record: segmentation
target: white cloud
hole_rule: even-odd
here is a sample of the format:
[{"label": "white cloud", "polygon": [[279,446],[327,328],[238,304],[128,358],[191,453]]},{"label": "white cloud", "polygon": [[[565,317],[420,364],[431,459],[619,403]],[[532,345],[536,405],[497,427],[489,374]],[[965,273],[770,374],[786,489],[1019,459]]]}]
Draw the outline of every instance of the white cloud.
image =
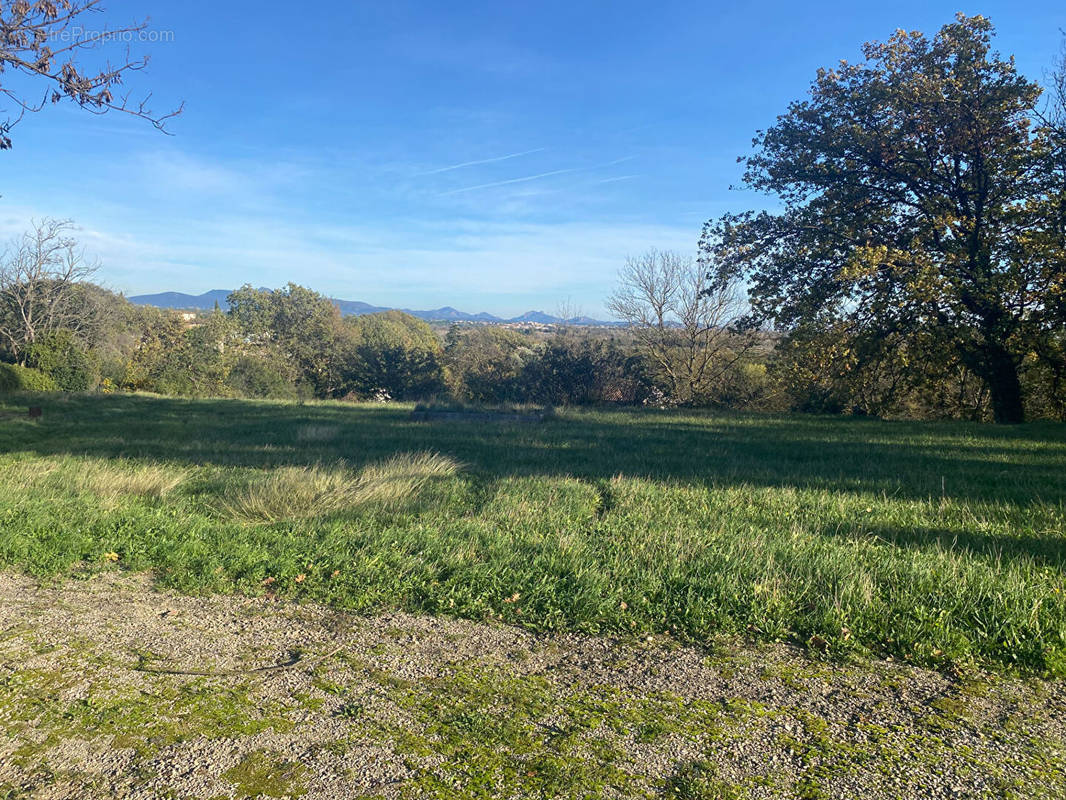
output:
[{"label": "white cloud", "polygon": [[[550,197],[534,191],[472,193],[460,203],[435,202],[431,193],[408,186],[396,189],[377,172],[357,166],[328,180],[328,165],[308,160],[222,160],[199,157],[168,148],[133,157],[121,166],[121,176],[93,175],[98,192],[43,193],[18,209],[7,207],[0,219],[0,232],[6,237],[25,229],[30,217],[69,216],[78,221],[87,252],[101,260],[100,282],[131,294],[168,290],[197,292],[247,283],[275,286],[294,281],[334,296],[408,308],[447,305],[508,315],[537,307],[551,309],[568,296],[592,314],[602,314],[602,303],[625,256],[653,246],[693,251],[700,229],[686,220],[676,226],[597,213],[592,175],[572,186],[550,187]],[[345,202],[387,205],[377,214],[344,213]],[[604,164],[554,171],[558,174],[604,168],[629,159],[618,159]],[[530,183],[545,174],[501,181],[502,185]],[[390,162],[385,169],[394,175],[399,166]],[[331,185],[347,189],[333,194]]]}]

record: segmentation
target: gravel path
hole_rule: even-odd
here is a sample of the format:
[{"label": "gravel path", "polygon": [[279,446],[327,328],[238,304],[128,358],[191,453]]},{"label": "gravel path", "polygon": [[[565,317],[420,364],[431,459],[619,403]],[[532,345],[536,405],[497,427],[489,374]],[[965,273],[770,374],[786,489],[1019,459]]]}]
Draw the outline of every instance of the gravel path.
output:
[{"label": "gravel path", "polygon": [[314,606],[232,597],[195,598],[154,591],[148,578],[115,572],[46,586],[14,573],[0,573],[0,798],[231,798],[498,797],[853,798],[1066,797],[1066,685],[996,677],[957,679],[889,662],[825,663],[783,645],[708,653],[664,640],[629,642],[582,636],[538,636],[510,627],[394,613],[369,619]]}]

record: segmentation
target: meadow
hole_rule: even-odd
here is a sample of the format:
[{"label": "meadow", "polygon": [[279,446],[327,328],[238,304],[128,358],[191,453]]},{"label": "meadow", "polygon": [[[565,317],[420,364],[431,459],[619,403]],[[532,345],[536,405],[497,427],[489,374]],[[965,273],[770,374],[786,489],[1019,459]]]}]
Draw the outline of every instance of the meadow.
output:
[{"label": "meadow", "polygon": [[[724,640],[787,641],[834,659],[880,655],[947,671],[1002,670],[1061,677],[1066,671],[1066,426],[1049,422],[1010,426],[691,411],[563,409],[542,423],[412,421],[411,406],[175,399],[143,395],[53,395],[0,397],[0,565],[50,580],[115,569],[150,572],[158,585],[192,594],[239,593],[319,602],[368,613],[389,609],[501,622],[539,631],[577,631],[629,636],[664,634],[711,647]],[[30,403],[44,407],[40,421],[25,416]]]}]

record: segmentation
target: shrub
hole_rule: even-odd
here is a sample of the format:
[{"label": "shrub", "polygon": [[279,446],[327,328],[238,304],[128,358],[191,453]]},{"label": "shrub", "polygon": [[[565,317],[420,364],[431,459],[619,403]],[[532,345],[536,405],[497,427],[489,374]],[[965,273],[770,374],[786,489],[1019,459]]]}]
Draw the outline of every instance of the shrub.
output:
[{"label": "shrub", "polygon": [[710,397],[715,404],[731,408],[770,411],[786,410],[781,406],[788,401],[782,395],[774,378],[769,372],[766,363],[759,361],[740,361],[723,372]]},{"label": "shrub", "polygon": [[81,347],[69,330],[57,330],[36,340],[27,349],[27,363],[52,379],[60,390],[70,392],[83,392],[95,387],[99,379],[99,370],[96,360],[90,352]]},{"label": "shrub", "polygon": [[252,356],[242,356],[235,363],[227,378],[227,385],[237,396],[253,398],[296,399],[298,392],[283,365],[278,364],[269,359]]},{"label": "shrub", "polygon": [[454,325],[446,337],[444,356],[452,396],[461,401],[480,403],[514,402],[522,398],[521,375],[527,363],[534,355],[534,341],[514,331],[489,326],[463,330]]},{"label": "shrub", "polygon": [[47,392],[60,391],[59,387],[51,377],[35,369],[9,364],[0,364],[0,392],[15,392],[19,391],[36,392]]},{"label": "shrub", "polygon": [[608,402],[630,404],[642,402],[647,393],[647,386],[640,374],[638,360],[629,358],[615,343],[563,336],[557,336],[545,344],[526,365],[522,375],[524,390],[523,397],[526,401],[550,405],[582,405]]},{"label": "shrub", "polygon": [[395,399],[419,399],[437,394],[444,389],[444,375],[441,361],[442,347],[436,335],[427,323],[410,315],[395,310],[356,317],[347,323],[356,340],[353,358],[347,370],[347,389],[363,396],[373,396],[382,390]]}]

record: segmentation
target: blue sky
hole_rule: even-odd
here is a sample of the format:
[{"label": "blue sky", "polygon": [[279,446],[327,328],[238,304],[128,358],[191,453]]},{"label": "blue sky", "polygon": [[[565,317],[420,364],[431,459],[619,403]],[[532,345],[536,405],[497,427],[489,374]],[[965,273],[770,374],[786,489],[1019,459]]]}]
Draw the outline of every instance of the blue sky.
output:
[{"label": "blue sky", "polygon": [[1066,10],[1061,2],[991,2],[969,7],[937,2],[867,3],[546,2],[363,2],[324,0],[312,5],[244,0],[163,2],[110,0],[106,20],[118,24],[146,16],[167,41],[141,46],[153,63],[127,85],[135,93],[150,87],[157,110],[185,101],[186,110],[164,137],[142,122],[54,107],[21,123],[14,131],[15,149],[0,154],[0,235],[9,238],[35,216],[70,217],[78,223],[87,250],[101,260],[100,282],[130,294],[171,289],[194,292],[243,284],[278,286],[292,280],[337,297],[421,309],[444,305],[508,315],[534,308],[552,311],[565,301],[598,317],[624,257],[653,246],[694,253],[702,222],[727,210],[763,207],[767,199],[730,188],[740,177],[736,157],[748,152],[752,135],[805,92],[818,67],[858,57],[862,41],[887,38],[897,27],[933,32],[959,10],[992,17],[1000,51],[1015,54],[1022,72],[1040,79],[1058,51]]}]

